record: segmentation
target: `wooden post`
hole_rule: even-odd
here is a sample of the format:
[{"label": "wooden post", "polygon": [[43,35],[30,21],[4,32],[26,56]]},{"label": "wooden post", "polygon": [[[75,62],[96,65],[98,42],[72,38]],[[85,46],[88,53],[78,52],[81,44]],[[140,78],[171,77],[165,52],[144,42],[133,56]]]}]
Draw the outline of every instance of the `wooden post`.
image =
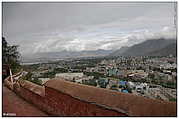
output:
[{"label": "wooden post", "polygon": [[12,72],[10,68],[10,75],[12,86],[12,90],[13,88],[13,81]]}]

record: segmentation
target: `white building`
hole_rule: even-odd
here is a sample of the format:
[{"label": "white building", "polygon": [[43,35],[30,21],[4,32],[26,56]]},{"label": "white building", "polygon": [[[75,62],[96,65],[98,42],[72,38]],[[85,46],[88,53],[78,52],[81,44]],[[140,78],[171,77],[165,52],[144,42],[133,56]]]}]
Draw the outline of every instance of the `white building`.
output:
[{"label": "white building", "polygon": [[128,86],[128,87],[133,89],[133,87],[134,89],[136,85],[132,82],[130,80],[129,83],[128,81],[126,85]]},{"label": "white building", "polygon": [[59,73],[55,75],[57,76],[55,77],[72,77],[70,78],[77,77],[83,77],[85,75],[82,73]]},{"label": "white building", "polygon": [[82,73],[59,73],[54,76],[56,77],[60,77],[64,79],[71,80],[75,79],[76,78],[81,78],[85,75]]},{"label": "white building", "polygon": [[75,82],[83,84],[82,83],[82,81],[84,80],[80,79],[76,79]]}]

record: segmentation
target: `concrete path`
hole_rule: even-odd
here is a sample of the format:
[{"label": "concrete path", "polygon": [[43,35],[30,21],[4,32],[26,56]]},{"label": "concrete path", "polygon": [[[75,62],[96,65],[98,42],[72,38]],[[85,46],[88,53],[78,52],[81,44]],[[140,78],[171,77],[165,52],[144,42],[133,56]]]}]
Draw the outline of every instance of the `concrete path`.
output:
[{"label": "concrete path", "polygon": [[29,103],[23,99],[7,88],[8,87],[3,86],[3,112],[2,116],[49,116],[46,113],[40,110],[33,105]]}]

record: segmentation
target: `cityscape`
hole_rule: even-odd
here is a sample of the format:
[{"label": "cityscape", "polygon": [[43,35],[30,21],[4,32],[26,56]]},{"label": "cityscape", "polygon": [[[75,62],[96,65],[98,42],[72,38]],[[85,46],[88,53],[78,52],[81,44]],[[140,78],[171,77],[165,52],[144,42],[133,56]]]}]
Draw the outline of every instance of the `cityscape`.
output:
[{"label": "cityscape", "polygon": [[2,117],[10,116],[25,117],[44,117],[48,116],[71,117],[114,117],[119,116],[126,117],[177,117],[177,41],[177,9],[177,2],[151,2],[147,3],[143,2],[118,2],[114,3],[92,2],[87,3],[83,2],[75,2],[70,3],[66,2],[48,3],[42,2],[38,3],[34,2],[17,3],[9,2],[2,2],[3,13],[2,17],[3,21],[2,52],[2,93],[3,97],[2,102]]},{"label": "cityscape", "polygon": [[40,85],[43,85],[47,81],[53,78],[57,78],[69,81],[86,85],[94,86],[100,88],[104,88],[125,93],[131,93],[136,95],[143,96],[148,98],[164,100],[169,101],[176,101],[176,67],[177,69],[176,61],[176,57],[169,56],[163,57],[150,57],[145,56],[141,57],[124,57],[104,59],[103,58],[93,59],[79,59],[66,61],[61,61],[53,63],[44,63],[25,66],[32,71],[29,75],[32,78],[29,78],[30,81],[35,82]]}]

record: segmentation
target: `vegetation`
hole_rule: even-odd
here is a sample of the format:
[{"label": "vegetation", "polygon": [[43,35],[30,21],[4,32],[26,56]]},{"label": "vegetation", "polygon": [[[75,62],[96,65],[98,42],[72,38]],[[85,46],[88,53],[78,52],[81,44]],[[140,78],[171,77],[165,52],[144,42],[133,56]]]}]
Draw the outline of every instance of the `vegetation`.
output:
[{"label": "vegetation", "polygon": [[12,45],[12,46],[8,44],[4,37],[2,37],[2,51],[3,65],[9,65],[9,66],[11,69],[13,73],[15,73],[19,71],[21,67],[20,66],[20,59],[19,61],[20,57],[20,53],[18,51],[18,46],[14,45]]},{"label": "vegetation", "polygon": [[29,72],[34,71],[36,71],[40,65],[41,64],[33,64],[31,65],[25,65],[24,64],[23,69]]},{"label": "vegetation", "polygon": [[110,89],[113,90],[117,90],[117,85],[112,85]]},{"label": "vegetation", "polygon": [[32,73],[28,72],[28,74],[27,75],[20,78],[20,80],[26,80],[34,83],[40,85],[42,85],[42,81],[37,78],[32,79]]},{"label": "vegetation", "polygon": [[173,82],[169,81],[165,82],[162,82],[158,85],[164,86],[162,87],[169,88],[176,89],[177,84]]},{"label": "vegetation", "polygon": [[100,79],[99,78],[98,83],[101,88],[106,88],[107,84],[107,81],[106,83],[104,79]]},{"label": "vegetation", "polygon": [[30,80],[32,77],[32,73],[28,72],[29,73],[25,76],[20,78],[23,80]]},{"label": "vegetation", "polygon": [[153,71],[162,72],[163,72],[163,69],[157,68],[153,68]]},{"label": "vegetation", "polygon": [[30,79],[27,81],[30,81],[36,84],[41,85],[42,85],[42,81],[37,78],[32,79],[34,80]]},{"label": "vegetation", "polygon": [[177,101],[177,99],[175,98],[169,98],[169,101]]},{"label": "vegetation", "polygon": [[42,77],[41,78],[47,77],[45,78],[54,78],[55,76],[55,74],[60,73],[67,73],[68,71],[68,69],[62,68],[56,68],[52,71],[49,71],[45,73],[44,73],[38,78]]},{"label": "vegetation", "polygon": [[96,86],[97,86],[96,80],[92,79],[92,80],[83,81],[83,84],[87,85]]},{"label": "vegetation", "polygon": [[40,76],[37,78],[45,78],[43,77],[50,78],[54,78],[56,73],[54,72],[56,71],[50,71],[52,72],[48,72],[44,73]]},{"label": "vegetation", "polygon": [[77,66],[74,66],[73,69],[78,69],[85,70],[87,66],[81,65]]}]

